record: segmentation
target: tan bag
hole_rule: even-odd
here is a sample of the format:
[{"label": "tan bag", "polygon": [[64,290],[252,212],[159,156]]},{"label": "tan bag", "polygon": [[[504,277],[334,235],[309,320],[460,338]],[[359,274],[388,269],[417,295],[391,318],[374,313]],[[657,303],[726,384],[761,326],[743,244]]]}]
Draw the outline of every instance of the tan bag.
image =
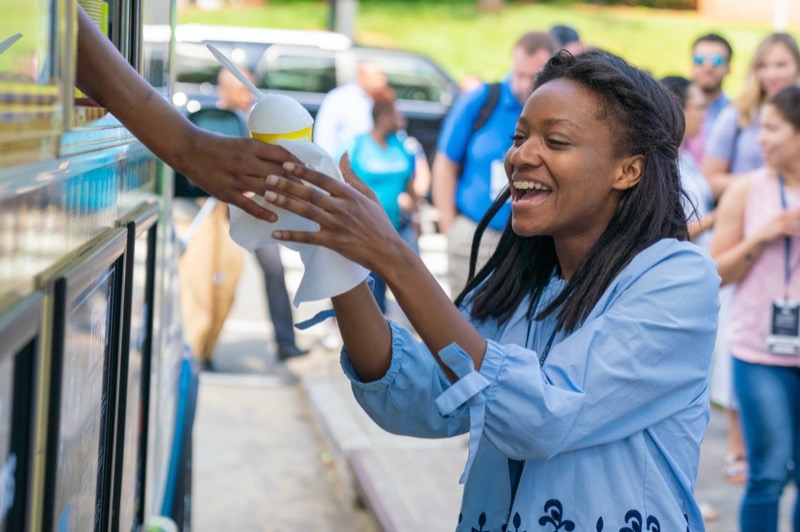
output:
[{"label": "tan bag", "polygon": [[[234,301],[238,282],[243,266],[243,251],[229,236],[228,206],[222,203],[217,203],[210,214],[198,227],[179,260],[180,302],[184,325],[184,336],[198,359],[205,363],[210,362],[220,333]],[[179,234],[189,228],[184,224],[183,228],[179,227]]]}]

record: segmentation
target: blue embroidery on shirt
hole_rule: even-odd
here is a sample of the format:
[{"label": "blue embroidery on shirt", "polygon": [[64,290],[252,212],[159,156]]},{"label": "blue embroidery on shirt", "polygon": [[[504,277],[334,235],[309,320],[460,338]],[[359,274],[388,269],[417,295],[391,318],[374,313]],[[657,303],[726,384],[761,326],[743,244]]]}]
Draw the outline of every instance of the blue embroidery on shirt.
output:
[{"label": "blue embroidery on shirt", "polygon": [[642,532],[643,530],[647,532],[660,532],[660,523],[654,516],[648,516],[645,523],[645,528],[642,528],[643,521],[643,517],[641,513],[635,510],[629,510],[625,516],[625,522],[631,526],[621,528],[619,532]]},{"label": "blue embroidery on shirt", "polygon": [[[538,521],[539,525],[551,532],[556,532],[560,531],[571,532],[575,530],[576,526],[572,520],[565,519],[562,503],[556,499],[550,499],[545,503],[544,508],[545,515],[541,516]],[[644,519],[642,513],[636,510],[629,510],[625,515],[624,521],[627,526],[620,527],[619,532],[661,532],[660,523],[656,517],[648,516]],[[522,523],[522,517],[519,512],[515,512],[511,521],[513,528],[509,528],[509,523],[503,524],[501,528],[502,532],[528,532],[521,529]],[[484,526],[487,522],[486,512],[481,512],[478,518],[478,528],[471,527],[471,532],[485,532]],[[596,532],[604,532],[604,521],[602,515],[596,522],[595,528]],[[462,523],[463,514],[459,513],[458,523]],[[688,525],[688,516],[685,516],[687,520]]]},{"label": "blue embroidery on shirt", "polygon": [[508,524],[504,524],[501,528],[502,532],[527,532],[520,529],[521,523],[521,517],[519,513],[515,512],[512,523],[515,528],[513,530],[508,528]]},{"label": "blue embroidery on shirt", "polygon": [[484,527],[486,523],[487,519],[485,512],[482,512],[479,516],[478,520],[478,524],[480,528],[477,529],[473,527],[471,528],[471,532],[484,532]]},{"label": "blue embroidery on shirt", "polygon": [[563,520],[563,510],[562,503],[556,499],[550,499],[545,504],[544,511],[550,515],[545,515],[539,518],[539,525],[544,526],[551,523],[555,528],[552,530],[557,531],[562,529],[568,532],[575,530],[575,525],[573,521],[569,520]]}]

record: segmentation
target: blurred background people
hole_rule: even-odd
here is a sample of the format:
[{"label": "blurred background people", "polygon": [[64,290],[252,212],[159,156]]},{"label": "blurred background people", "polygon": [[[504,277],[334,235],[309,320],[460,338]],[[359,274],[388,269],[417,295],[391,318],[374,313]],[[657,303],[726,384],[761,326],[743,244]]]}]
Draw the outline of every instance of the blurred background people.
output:
[{"label": "blurred background people", "polygon": [[730,72],[730,64],[732,57],[732,48],[728,41],[720,35],[713,33],[709,33],[699,37],[694,41],[691,52],[692,56],[691,81],[702,90],[706,102],[707,110],[705,119],[698,132],[686,140],[686,148],[700,165],[703,159],[706,139],[721,111],[729,104],[730,100],[723,91],[723,84],[725,79]]},{"label": "blurred background people", "polygon": [[[668,76],[661,80],[662,84],[676,96],[684,112],[685,122],[684,136],[679,153],[679,168],[681,175],[681,183],[686,194],[682,199],[687,218],[690,237],[695,243],[709,249],[711,237],[710,229],[713,225],[714,217],[714,202],[710,186],[700,170],[696,159],[687,147],[688,141],[700,133],[706,116],[706,105],[705,94],[698,85],[681,76]],[[719,519],[719,512],[707,502],[698,502],[705,522]]]},{"label": "blurred background people", "polygon": [[764,164],[756,138],[759,130],[758,111],[764,101],[789,85],[797,83],[800,72],[800,50],[794,38],[787,33],[774,33],[764,39],[759,45],[750,63],[741,92],[731,104],[721,112],[712,129],[706,143],[703,164],[703,172],[710,181],[714,194],[717,199],[736,174],[754,170]]},{"label": "blurred background people", "polygon": [[[412,211],[416,211],[417,199],[414,184],[416,161],[415,154],[409,151],[398,134],[405,126],[405,120],[395,107],[393,91],[388,90],[375,94],[375,101],[372,112],[373,126],[370,132],[356,136],[345,148],[354,172],[374,192],[393,226],[410,246],[417,250],[416,242],[417,238],[416,230],[410,222]],[[373,293],[382,312],[386,315],[386,283],[373,272],[374,281]]]},{"label": "blurred background people", "polygon": [[370,61],[362,61],[358,66],[357,77],[355,81],[333,89],[325,96],[316,115],[313,133],[313,141],[332,155],[341,152],[341,148],[358,135],[369,132],[373,127],[372,116],[373,100],[376,94],[386,90],[388,86],[386,75],[377,63]]},{"label": "blurred background people", "polygon": [[[722,111],[714,124],[706,141],[702,169],[711,186],[715,199],[719,198],[727,186],[740,174],[754,170],[763,165],[761,150],[757,141],[759,127],[758,116],[760,107],[764,101],[786,87],[796,83],[800,72],[800,51],[794,38],[784,33],[774,33],[762,40],[750,62],[742,91],[732,103]],[[728,434],[728,448],[723,469],[726,479],[732,482],[741,483],[746,482],[748,466],[736,399],[733,388],[730,352],[727,341],[727,318],[734,292],[734,287],[721,289],[720,296],[721,304],[714,370],[712,374],[711,393],[712,400],[725,408]]]},{"label": "blurred background people", "polygon": [[555,25],[549,30],[549,34],[554,38],[557,43],[558,49],[564,49],[574,55],[581,54],[584,50],[584,46],[577,31],[573,27],[566,25]]},{"label": "blurred background people", "polygon": [[[254,103],[255,98],[251,91],[246,87],[230,72],[226,68],[221,68],[217,76],[217,99],[216,106],[221,109],[231,110],[241,114],[246,118],[250,109]],[[238,66],[239,70],[251,81],[255,84],[255,79],[251,72],[242,66]]]},{"label": "blurred background people", "polygon": [[[740,531],[778,532],[779,499],[789,479],[800,489],[800,333],[796,316],[800,313],[800,276],[796,270],[800,257],[800,88],[790,86],[772,97],[761,111],[758,139],[766,166],[731,184],[721,199],[712,248],[723,284],[736,284],[736,291],[729,315],[728,339],[733,359],[734,384],[739,406],[749,464],[747,485],[740,509]],[[800,496],[794,501],[793,530],[800,530]],[[782,321],[781,315],[795,318]]]},{"label": "blurred background people", "polygon": [[683,199],[691,239],[698,244],[708,249],[710,245],[710,234],[708,230],[713,224],[713,216],[714,202],[710,187],[700,170],[697,161],[687,148],[687,141],[699,133],[702,127],[707,111],[705,95],[698,85],[681,76],[668,76],[661,80],[662,84],[675,95],[684,112],[685,126],[683,141],[680,147],[679,156],[679,167],[681,175],[681,182],[686,195]]},{"label": "blurred background people", "polygon": [[[439,215],[439,230],[447,235],[448,269],[451,297],[455,296],[465,287],[468,277],[470,249],[477,224],[497,196],[508,185],[502,160],[511,144],[516,121],[532,88],[534,78],[556,49],[556,43],[549,34],[542,32],[528,32],[519,38],[513,47],[511,72],[498,84],[488,85],[464,94],[457,100],[444,122],[439,137],[432,170],[432,198]],[[478,268],[482,266],[495,248],[500,235],[510,216],[510,207],[507,203],[493,219],[481,240]]]},{"label": "blurred background people", "polygon": [[[279,246],[275,244],[262,247],[255,251],[255,256],[263,274],[269,313],[273,327],[278,359],[285,360],[306,354],[308,350],[299,348],[296,344],[292,309],[285,279],[285,271],[281,260]],[[255,96],[232,74],[222,67],[218,76],[218,107],[242,113],[246,117],[254,102]],[[251,81],[255,81],[251,73],[244,68],[238,67]]]}]

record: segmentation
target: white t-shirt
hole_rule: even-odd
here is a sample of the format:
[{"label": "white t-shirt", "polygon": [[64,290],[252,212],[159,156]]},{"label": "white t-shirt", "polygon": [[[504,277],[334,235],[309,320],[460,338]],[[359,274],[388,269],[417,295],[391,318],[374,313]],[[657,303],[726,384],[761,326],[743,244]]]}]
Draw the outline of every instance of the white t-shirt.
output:
[{"label": "white t-shirt", "polygon": [[358,135],[371,131],[373,124],[372,116],[373,100],[357,83],[351,83],[332,90],[324,98],[315,119],[313,134],[313,141],[333,156]]}]

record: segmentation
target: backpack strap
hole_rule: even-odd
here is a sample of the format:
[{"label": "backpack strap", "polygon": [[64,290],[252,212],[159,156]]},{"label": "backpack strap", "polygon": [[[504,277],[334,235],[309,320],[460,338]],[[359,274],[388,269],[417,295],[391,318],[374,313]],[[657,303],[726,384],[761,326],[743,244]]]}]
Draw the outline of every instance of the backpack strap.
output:
[{"label": "backpack strap", "polygon": [[500,98],[501,86],[501,82],[496,82],[488,85],[488,92],[486,97],[473,124],[472,130],[466,140],[465,149],[465,154],[459,163],[463,166],[467,149],[472,139],[477,132],[484,127],[496,108]]},{"label": "backpack strap", "polygon": [[478,116],[473,125],[473,135],[484,126],[494,111],[499,101],[501,85],[497,82],[488,85],[489,88],[487,97],[480,110]]}]

